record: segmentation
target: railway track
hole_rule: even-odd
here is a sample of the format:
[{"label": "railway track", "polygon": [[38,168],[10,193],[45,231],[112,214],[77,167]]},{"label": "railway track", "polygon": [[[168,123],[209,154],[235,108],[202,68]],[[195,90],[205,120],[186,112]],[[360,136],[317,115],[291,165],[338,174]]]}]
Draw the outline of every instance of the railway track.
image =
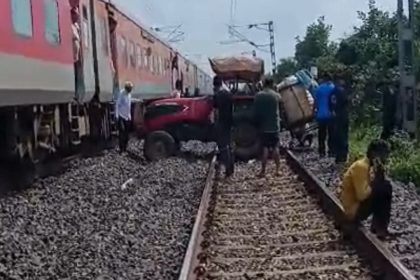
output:
[{"label": "railway track", "polygon": [[232,183],[228,184],[213,182],[214,158],[209,170],[205,188],[193,231],[180,275],[179,280],[220,279],[228,280],[251,279],[371,279],[416,279],[397,259],[392,256],[379,240],[362,228],[355,232],[351,240],[345,241],[338,226],[343,220],[343,211],[336,198],[299,164],[292,154],[286,152],[282,160],[281,175],[276,177],[268,175],[266,179],[259,179],[254,175],[258,167],[253,163],[239,166]]}]

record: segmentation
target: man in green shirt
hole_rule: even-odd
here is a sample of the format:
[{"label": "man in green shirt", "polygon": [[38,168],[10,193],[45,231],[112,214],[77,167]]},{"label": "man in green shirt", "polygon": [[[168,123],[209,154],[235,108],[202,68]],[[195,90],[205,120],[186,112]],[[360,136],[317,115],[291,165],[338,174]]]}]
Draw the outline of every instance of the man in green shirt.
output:
[{"label": "man in green shirt", "polygon": [[260,133],[261,144],[263,148],[262,165],[260,177],[264,177],[265,176],[267,161],[270,152],[275,160],[277,175],[279,172],[280,165],[279,146],[280,118],[279,106],[280,104],[280,97],[278,93],[273,90],[273,80],[270,78],[265,78],[263,90],[256,95],[254,102],[255,117]]}]

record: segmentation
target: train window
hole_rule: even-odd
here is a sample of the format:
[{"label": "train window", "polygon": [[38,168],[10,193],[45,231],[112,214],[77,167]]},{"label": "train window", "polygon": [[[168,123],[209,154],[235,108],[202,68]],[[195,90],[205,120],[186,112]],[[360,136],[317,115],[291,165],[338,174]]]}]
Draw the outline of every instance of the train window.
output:
[{"label": "train window", "polygon": [[161,63],[162,71],[162,75],[165,76],[166,75],[166,71],[165,64],[166,63],[164,58],[161,58]]},{"label": "train window", "polygon": [[154,64],[155,74],[158,74],[159,72],[158,65],[157,60],[158,62],[158,57],[155,56],[154,59]]},{"label": "train window", "polygon": [[89,32],[88,15],[88,11],[86,6],[84,4],[82,8],[82,13],[83,17],[82,26],[83,42],[86,49],[89,48]]},{"label": "train window", "polygon": [[125,66],[128,66],[128,57],[127,46],[127,42],[125,38],[121,36],[120,43],[121,57],[122,61]]},{"label": "train window", "polygon": [[129,43],[129,54],[130,62],[131,66],[135,68],[136,66],[136,53],[135,53],[136,51],[134,43],[131,40]]},{"label": "train window", "polygon": [[108,43],[109,41],[108,20],[105,16],[104,18],[101,18],[101,22],[102,40],[102,44],[105,55],[108,56],[109,54],[109,50]]},{"label": "train window", "polygon": [[145,67],[145,51],[142,47],[141,49],[141,54],[140,52],[141,58],[141,67]]},{"label": "train window", "polygon": [[155,65],[154,64],[155,60],[154,62],[154,56],[150,56],[149,64],[150,68],[150,72],[154,74],[155,69],[154,68]]},{"label": "train window", "polygon": [[168,59],[165,59],[165,66],[164,64],[165,70],[165,75],[166,75],[170,68],[170,59],[166,58]]},{"label": "train window", "polygon": [[157,66],[158,72],[157,70],[159,76],[160,74],[161,76],[162,71],[161,66],[161,58],[159,55],[157,58]]},{"label": "train window", "polygon": [[136,45],[137,53],[136,51],[137,55],[137,68],[139,68],[140,69],[142,65],[142,50],[140,46],[138,45]]},{"label": "train window", "polygon": [[14,30],[17,34],[28,37],[32,37],[33,33],[32,10],[31,0],[11,0],[11,8],[12,18]]},{"label": "train window", "polygon": [[149,57],[146,52],[146,51],[143,52],[144,56],[144,60],[142,61],[144,61],[143,66],[144,64],[145,69],[149,70]]},{"label": "train window", "polygon": [[156,74],[158,74],[157,59],[157,58],[155,55],[153,58],[154,65],[153,66],[155,75]]},{"label": "train window", "polygon": [[57,0],[44,0],[45,25],[45,37],[48,42],[52,44],[56,45],[60,44],[60,35],[59,18],[58,5]]}]

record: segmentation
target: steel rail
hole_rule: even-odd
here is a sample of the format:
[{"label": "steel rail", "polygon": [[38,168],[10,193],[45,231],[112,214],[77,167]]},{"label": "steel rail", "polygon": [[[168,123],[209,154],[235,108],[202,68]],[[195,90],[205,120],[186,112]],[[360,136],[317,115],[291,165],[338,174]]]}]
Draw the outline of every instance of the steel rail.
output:
[{"label": "steel rail", "polygon": [[216,155],[211,160],[209,167],[201,200],[191,235],[189,243],[184,259],[181,271],[178,280],[186,280],[193,279],[194,275],[199,274],[200,272],[200,268],[204,266],[203,259],[199,260],[201,247],[205,244],[201,243],[204,241],[203,234],[205,230],[204,224],[205,224],[208,214],[210,199],[213,187],[213,179],[215,172]]},{"label": "steel rail", "polygon": [[[204,189],[194,225],[179,277],[178,280],[193,280],[202,279],[207,267],[207,256],[203,251],[207,248],[208,244],[206,240],[207,236],[207,225],[211,222],[213,207],[211,203],[214,181],[213,181],[216,159],[213,157],[208,171]],[[379,239],[364,228],[360,227],[353,232],[351,240],[352,244],[360,256],[369,261],[374,268],[378,268],[380,270],[375,272],[380,279],[389,280],[416,280],[416,278],[384,245]],[[345,216],[344,211],[339,201],[331,191],[310,171],[288,150],[283,149],[282,153],[288,164],[304,184],[309,193],[319,198],[319,204],[324,213],[332,217],[338,226],[343,226],[345,222]]]},{"label": "steel rail", "polygon": [[[380,268],[382,276],[381,279],[390,280],[416,280],[417,278],[394,256],[392,254],[376,236],[372,234],[363,227],[361,227],[352,232],[352,243],[360,254],[372,262],[374,267]],[[305,184],[309,191],[311,191],[319,197],[320,205],[325,212],[333,217],[335,221],[338,225],[343,226],[346,220],[344,210],[341,204],[334,194],[310,171],[302,164],[292,152],[288,150],[284,150],[283,152],[290,167],[296,172],[299,177]]]}]

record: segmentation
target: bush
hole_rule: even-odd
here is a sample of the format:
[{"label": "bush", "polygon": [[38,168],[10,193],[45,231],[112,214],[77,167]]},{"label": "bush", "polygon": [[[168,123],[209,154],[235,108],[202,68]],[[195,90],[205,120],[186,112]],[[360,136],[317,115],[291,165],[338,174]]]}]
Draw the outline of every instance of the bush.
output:
[{"label": "bush", "polygon": [[[391,147],[390,164],[390,176],[394,179],[406,183],[412,182],[418,187],[420,187],[420,149],[417,144],[413,141],[404,133],[396,133],[389,141]],[[373,126],[371,127],[361,127],[353,128],[350,134],[350,163],[365,156],[368,144],[373,140],[379,137],[381,129],[378,127]]]}]

